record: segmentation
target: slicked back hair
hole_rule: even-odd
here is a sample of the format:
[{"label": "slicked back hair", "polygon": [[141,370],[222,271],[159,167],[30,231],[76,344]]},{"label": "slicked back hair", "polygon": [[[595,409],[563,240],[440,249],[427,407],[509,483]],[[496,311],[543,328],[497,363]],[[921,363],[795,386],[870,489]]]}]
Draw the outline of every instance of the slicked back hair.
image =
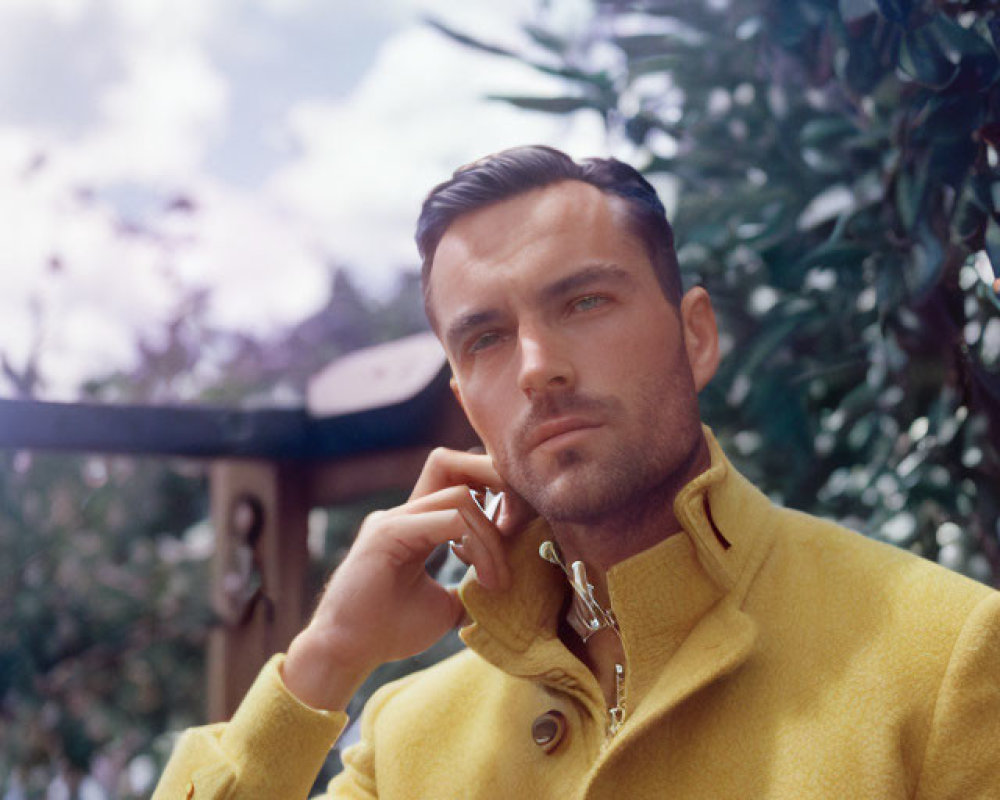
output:
[{"label": "slicked back hair", "polygon": [[422,261],[422,282],[425,305],[429,318],[434,322],[429,300],[429,283],[433,260],[440,241],[449,227],[462,215],[487,207],[526,192],[568,180],[582,181],[624,201],[625,218],[631,232],[643,242],[655,274],[666,298],[675,305],[679,305],[682,291],[672,232],[661,201],[652,185],[634,168],[615,159],[591,158],[577,163],[564,153],[552,147],[533,145],[513,148],[490,155],[456,170],[451,178],[432,189],[424,201],[418,221],[415,238]]}]

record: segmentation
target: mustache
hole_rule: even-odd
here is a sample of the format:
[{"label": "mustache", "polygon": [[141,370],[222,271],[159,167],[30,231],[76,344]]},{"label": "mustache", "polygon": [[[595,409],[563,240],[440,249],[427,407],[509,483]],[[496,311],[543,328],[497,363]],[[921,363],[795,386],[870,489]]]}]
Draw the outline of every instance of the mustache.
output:
[{"label": "mustache", "polygon": [[574,392],[567,394],[545,394],[533,401],[525,415],[515,426],[515,439],[521,447],[525,445],[535,428],[553,418],[570,415],[577,415],[589,419],[602,419],[612,416],[617,408],[616,398],[597,397]]}]

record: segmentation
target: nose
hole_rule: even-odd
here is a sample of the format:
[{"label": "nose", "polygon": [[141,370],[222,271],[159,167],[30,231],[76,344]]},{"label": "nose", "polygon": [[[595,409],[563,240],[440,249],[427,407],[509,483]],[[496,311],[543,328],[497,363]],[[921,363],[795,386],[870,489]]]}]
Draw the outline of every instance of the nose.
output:
[{"label": "nose", "polygon": [[529,397],[545,392],[562,391],[572,388],[575,383],[575,371],[568,355],[554,337],[545,335],[537,331],[522,331],[519,336],[519,347],[521,360],[518,386]]}]

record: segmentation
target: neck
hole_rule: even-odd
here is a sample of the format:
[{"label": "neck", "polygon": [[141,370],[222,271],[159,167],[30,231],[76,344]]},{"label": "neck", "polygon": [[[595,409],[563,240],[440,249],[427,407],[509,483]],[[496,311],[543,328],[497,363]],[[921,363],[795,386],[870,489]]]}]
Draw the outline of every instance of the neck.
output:
[{"label": "neck", "polygon": [[710,455],[705,437],[699,436],[696,445],[680,467],[642,496],[630,498],[629,502],[596,519],[581,523],[563,522],[552,524],[553,537],[559,545],[567,564],[580,559],[586,566],[588,575],[595,588],[595,596],[604,605],[608,604],[606,573],[612,566],[657,544],[680,530],[674,511],[674,501],[678,493],[688,482],[707,469],[710,464]]}]

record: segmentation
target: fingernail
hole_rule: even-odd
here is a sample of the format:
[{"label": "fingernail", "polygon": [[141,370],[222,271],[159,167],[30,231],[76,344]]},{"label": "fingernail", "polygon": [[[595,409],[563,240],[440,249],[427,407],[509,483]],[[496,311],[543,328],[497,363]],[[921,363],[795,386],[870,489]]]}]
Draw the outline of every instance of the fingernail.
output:
[{"label": "fingernail", "polygon": [[467,566],[471,563],[465,549],[465,537],[463,536],[462,540],[457,542],[454,540],[449,540],[449,547],[451,551],[455,556],[460,561]]}]

